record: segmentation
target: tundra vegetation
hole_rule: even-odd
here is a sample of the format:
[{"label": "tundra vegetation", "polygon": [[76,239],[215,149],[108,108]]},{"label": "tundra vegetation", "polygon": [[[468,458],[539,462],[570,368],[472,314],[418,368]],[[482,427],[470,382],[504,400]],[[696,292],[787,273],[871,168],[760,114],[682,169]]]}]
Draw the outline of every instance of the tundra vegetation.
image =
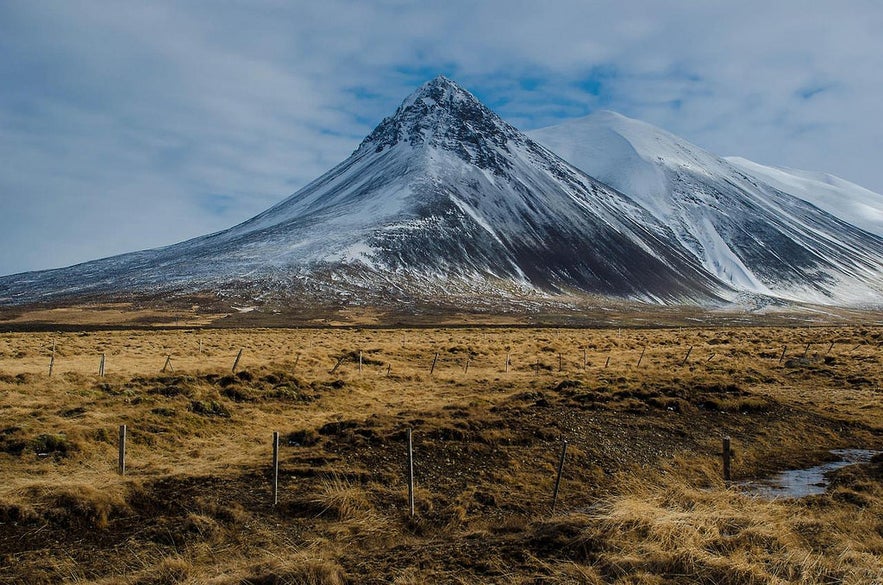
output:
[{"label": "tundra vegetation", "polygon": [[[883,449],[883,334],[877,326],[624,329],[474,328],[174,329],[1,334],[0,346],[0,583],[258,584],[427,583],[863,583],[883,583],[883,460],[838,470],[824,495],[767,501],[745,492],[738,482],[824,461],[833,448]],[[414,432],[415,515],[408,514],[406,430]],[[278,505],[272,501],[272,431],[280,432]],[[731,436],[733,483],[722,480],[720,452],[722,437]],[[555,512],[549,510],[563,440],[569,442]],[[118,427],[127,425],[126,473],[117,473]],[[104,353],[105,375],[97,374]]]}]

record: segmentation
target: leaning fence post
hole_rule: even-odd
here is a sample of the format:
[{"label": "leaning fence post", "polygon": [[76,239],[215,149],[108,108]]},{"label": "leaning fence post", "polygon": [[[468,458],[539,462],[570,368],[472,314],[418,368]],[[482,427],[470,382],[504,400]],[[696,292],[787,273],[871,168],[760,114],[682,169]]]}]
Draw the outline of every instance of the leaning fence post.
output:
[{"label": "leaning fence post", "polygon": [[785,345],[780,356],[778,363],[781,363],[784,358],[785,354],[787,350],[787,345]]},{"label": "leaning fence post", "polygon": [[687,365],[686,364],[691,353],[693,349],[693,346],[690,346],[681,364],[681,366]]},{"label": "leaning fence post", "polygon": [[811,344],[812,343],[807,343],[805,350],[802,356],[802,359],[806,359],[806,357],[810,348]]},{"label": "leaning fence post", "polygon": [[414,493],[414,471],[413,448],[412,428],[407,428],[407,454],[408,476],[408,498],[409,512],[410,516],[414,516],[415,512]]},{"label": "leaning fence post", "polygon": [[279,468],[279,431],[273,431],[273,453],[272,457],[273,473],[272,495],[273,499],[273,506],[278,505],[278,490]]},{"label": "leaning fence post", "polygon": [[557,501],[563,469],[567,450],[568,443],[565,439],[562,443],[562,447],[559,460],[556,479],[553,492],[553,497],[551,507],[551,513],[554,513]]},{"label": "leaning fence post", "polygon": [[161,372],[165,373],[168,367],[169,370],[173,370],[171,362],[170,355],[168,355]]},{"label": "leaning fence post", "polygon": [[729,436],[723,437],[722,448],[723,471],[724,481],[731,481],[731,440]]},{"label": "leaning fence post", "polygon": [[436,351],[431,367],[430,374],[431,377],[433,375],[437,362],[439,355],[438,351],[437,353]]},{"label": "leaning fence post", "polygon": [[244,348],[240,348],[240,349],[234,361],[232,368],[232,372],[236,373],[235,372],[242,355]]},{"label": "leaning fence post", "polygon": [[125,476],[126,464],[125,460],[126,454],[127,426],[124,424],[119,426],[118,455],[118,473]]},{"label": "leaning fence post", "polygon": [[642,350],[641,354],[637,363],[637,366],[635,367],[640,367],[642,361],[646,350],[646,345]]},{"label": "leaning fence post", "polygon": [[465,361],[464,374],[468,374],[469,365],[470,363],[470,359],[468,356]]},{"label": "leaning fence post", "polygon": [[102,353],[100,358],[99,369],[99,376],[103,377],[105,374],[105,368],[106,354]]}]

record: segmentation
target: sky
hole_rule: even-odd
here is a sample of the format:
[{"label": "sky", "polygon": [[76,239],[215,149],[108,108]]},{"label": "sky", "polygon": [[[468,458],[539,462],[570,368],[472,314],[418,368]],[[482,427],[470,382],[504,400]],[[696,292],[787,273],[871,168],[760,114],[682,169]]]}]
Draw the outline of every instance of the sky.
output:
[{"label": "sky", "polygon": [[403,1],[153,0],[146,2],[71,0],[3,0],[0,4],[0,275],[65,266],[120,253],[167,245],[232,226],[276,204],[347,157],[362,139],[418,86],[441,73],[453,79],[518,128],[529,131],[606,108],[657,125],[719,155],[738,155],[764,164],[827,172],[883,193],[883,3],[876,0],[676,1],[507,0],[424,2]]}]

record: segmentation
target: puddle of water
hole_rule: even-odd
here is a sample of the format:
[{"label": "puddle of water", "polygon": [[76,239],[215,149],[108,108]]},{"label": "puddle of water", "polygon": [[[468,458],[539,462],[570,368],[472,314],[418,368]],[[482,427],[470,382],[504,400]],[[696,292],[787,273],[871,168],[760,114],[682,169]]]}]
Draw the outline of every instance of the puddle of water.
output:
[{"label": "puddle of water", "polygon": [[877,451],[854,449],[838,449],[831,451],[839,460],[804,469],[786,470],[768,479],[743,482],[738,484],[746,493],[766,499],[798,498],[813,495],[824,494],[829,484],[826,474],[838,469],[849,465],[869,462],[873,456],[881,452]]}]

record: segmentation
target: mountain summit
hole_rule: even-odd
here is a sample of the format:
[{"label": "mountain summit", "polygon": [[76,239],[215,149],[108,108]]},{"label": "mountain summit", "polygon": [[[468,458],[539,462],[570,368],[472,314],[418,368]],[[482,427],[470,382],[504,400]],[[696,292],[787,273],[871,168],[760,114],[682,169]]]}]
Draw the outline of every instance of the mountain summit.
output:
[{"label": "mountain summit", "polygon": [[[880,292],[870,282],[881,274],[882,242],[826,215],[817,222],[814,208],[777,190],[745,188],[743,174],[733,183],[732,165],[691,149],[676,170],[657,164],[671,153],[654,136],[640,149],[635,139],[586,139],[594,156],[567,162],[510,125],[451,80],[439,76],[420,87],[366,137],[350,157],[271,209],[230,229],[168,247],[109,258],[67,268],[0,278],[0,303],[11,304],[90,298],[161,297],[207,293],[241,301],[287,306],[358,304],[405,307],[415,303],[508,310],[515,303],[556,303],[573,296],[615,298],[662,304],[716,304],[748,294],[821,302],[865,301]],[[591,161],[610,154],[604,178],[616,189],[592,177]],[[854,296],[838,295],[843,283],[863,285]],[[648,181],[649,190],[635,189],[636,181]],[[794,221],[775,216],[786,211]],[[812,226],[800,231],[801,221]]]}]

